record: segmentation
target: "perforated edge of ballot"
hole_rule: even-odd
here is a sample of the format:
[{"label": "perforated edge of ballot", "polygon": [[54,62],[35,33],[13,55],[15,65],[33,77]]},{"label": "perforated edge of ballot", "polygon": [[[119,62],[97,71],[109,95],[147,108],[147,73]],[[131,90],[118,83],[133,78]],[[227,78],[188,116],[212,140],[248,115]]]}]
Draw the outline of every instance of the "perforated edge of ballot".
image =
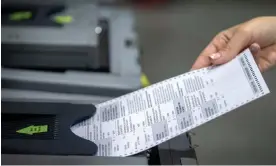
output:
[{"label": "perforated edge of ballot", "polygon": [[72,127],[72,131],[79,136],[92,141],[98,145],[98,156],[127,156],[139,153],[173,138],[222,115],[263,96],[270,92],[258,68],[250,51],[247,49],[231,61],[223,65],[205,68],[189,72],[166,80],[128,94],[97,105],[97,112],[93,117]]}]

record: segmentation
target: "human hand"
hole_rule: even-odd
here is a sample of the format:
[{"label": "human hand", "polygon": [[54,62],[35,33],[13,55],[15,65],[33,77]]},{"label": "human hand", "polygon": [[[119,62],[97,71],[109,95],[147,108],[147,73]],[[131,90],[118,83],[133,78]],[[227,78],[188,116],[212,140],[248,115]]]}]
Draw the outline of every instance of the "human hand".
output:
[{"label": "human hand", "polygon": [[262,72],[267,70],[276,64],[276,17],[259,17],[228,29],[216,35],[206,48],[204,49],[196,60],[192,67],[192,70],[198,69],[212,65],[217,65],[225,63],[233,59],[237,55],[245,49],[249,47],[257,63],[259,68]]}]

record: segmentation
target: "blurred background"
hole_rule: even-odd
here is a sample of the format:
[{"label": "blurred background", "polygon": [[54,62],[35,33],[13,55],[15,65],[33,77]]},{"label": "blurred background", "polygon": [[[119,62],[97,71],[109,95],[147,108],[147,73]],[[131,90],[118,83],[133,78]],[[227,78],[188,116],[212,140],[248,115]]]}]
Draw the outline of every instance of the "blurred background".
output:
[{"label": "blurred background", "polygon": [[[217,33],[229,27],[258,16],[276,15],[276,1],[270,0],[141,0],[50,0],[46,1],[32,0],[2,0],[1,17],[2,74],[2,100],[41,100],[66,102],[71,101],[86,103],[91,101],[95,104],[105,101],[148,85],[157,82],[188,71],[196,58],[202,50]],[[264,77],[272,93],[257,101],[242,107],[231,113],[221,117],[195,129],[189,133],[185,134],[154,148],[148,152],[152,157],[147,156],[149,164],[272,164],[276,164],[276,125],[274,117],[276,117],[276,105],[275,100],[276,80],[275,69],[265,73]]]}]

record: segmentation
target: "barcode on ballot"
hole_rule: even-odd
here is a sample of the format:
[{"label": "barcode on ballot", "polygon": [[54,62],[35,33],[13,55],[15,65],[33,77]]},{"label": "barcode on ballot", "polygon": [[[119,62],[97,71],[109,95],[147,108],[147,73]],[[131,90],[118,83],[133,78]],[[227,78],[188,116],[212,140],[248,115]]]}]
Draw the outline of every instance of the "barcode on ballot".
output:
[{"label": "barcode on ballot", "polygon": [[258,93],[259,91],[254,81],[251,81],[250,83],[253,90],[254,94]]},{"label": "barcode on ballot", "polygon": [[252,80],[253,79],[250,73],[249,68],[245,67],[244,69],[247,76],[249,80]]},{"label": "barcode on ballot", "polygon": [[249,62],[245,61],[246,60],[242,57],[241,56],[240,61],[241,65],[248,81],[251,87],[254,94],[259,93],[259,90],[250,71],[254,72],[252,70],[252,69],[250,70],[251,65],[250,67],[249,64],[250,66]]},{"label": "barcode on ballot", "polygon": [[245,58],[240,58],[240,62],[244,71],[245,74],[248,79],[248,80],[252,80],[253,79],[250,73],[250,71],[246,64],[245,60],[243,59]]}]

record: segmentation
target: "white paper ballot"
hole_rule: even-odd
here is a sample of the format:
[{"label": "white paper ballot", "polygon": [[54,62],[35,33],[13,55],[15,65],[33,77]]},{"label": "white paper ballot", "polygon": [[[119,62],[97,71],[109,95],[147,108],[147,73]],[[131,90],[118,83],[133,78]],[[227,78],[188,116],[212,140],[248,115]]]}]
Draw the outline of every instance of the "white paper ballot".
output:
[{"label": "white paper ballot", "polygon": [[220,116],[269,93],[269,90],[249,50],[247,49],[229,63],[220,66],[204,68],[199,70],[192,71],[166,80],[128,94],[97,105],[97,111],[94,117],[72,127],[72,131],[76,134],[84,138],[95,142],[98,146],[98,156],[129,156],[141,152],[188,131],[213,119]]}]

